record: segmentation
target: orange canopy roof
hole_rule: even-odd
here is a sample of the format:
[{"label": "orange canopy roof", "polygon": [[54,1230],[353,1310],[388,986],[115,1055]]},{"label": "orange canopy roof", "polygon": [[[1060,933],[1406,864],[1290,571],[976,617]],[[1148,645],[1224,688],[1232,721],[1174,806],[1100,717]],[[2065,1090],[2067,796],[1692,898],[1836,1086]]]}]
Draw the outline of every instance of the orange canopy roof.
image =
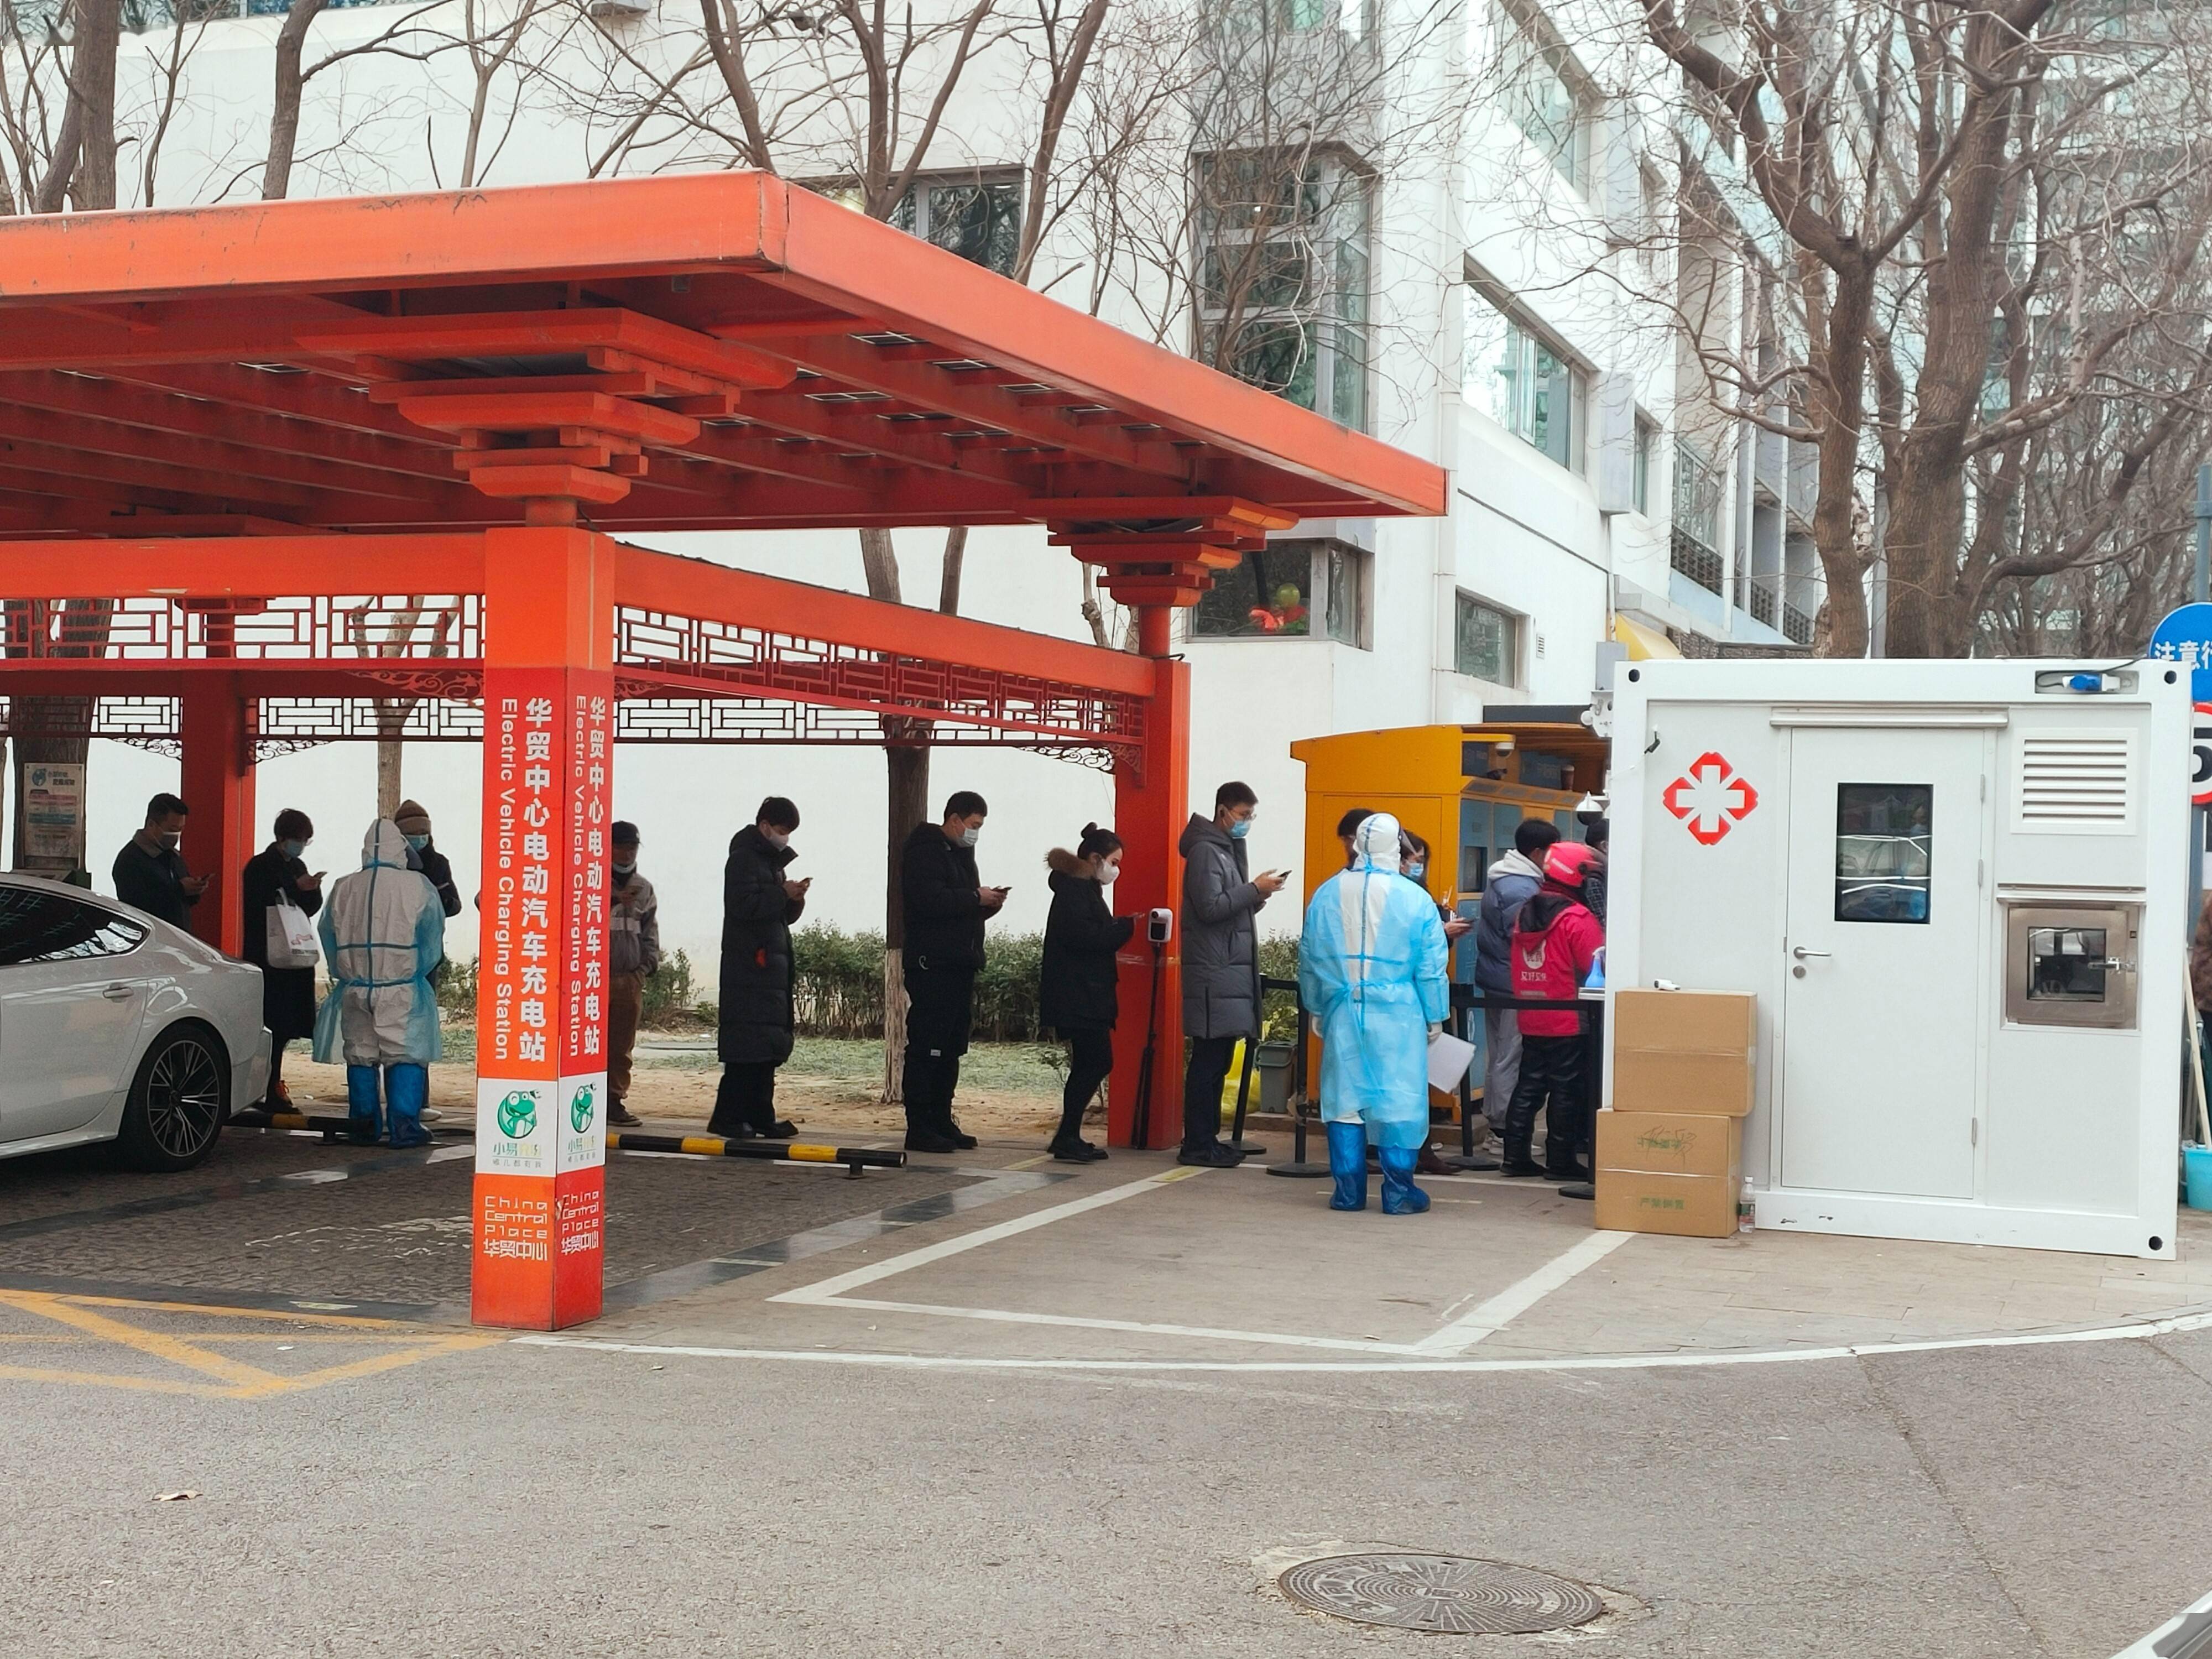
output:
[{"label": "orange canopy roof", "polygon": [[1442,514],[1446,481],[1438,468],[1127,334],[921,240],[765,174],[735,173],[378,198],[334,198],[0,220],[0,535],[207,533],[262,528],[412,529],[516,522],[530,497],[574,498],[600,529],[727,530],[869,525],[1050,522],[1069,535],[1250,536],[1298,518]]}]

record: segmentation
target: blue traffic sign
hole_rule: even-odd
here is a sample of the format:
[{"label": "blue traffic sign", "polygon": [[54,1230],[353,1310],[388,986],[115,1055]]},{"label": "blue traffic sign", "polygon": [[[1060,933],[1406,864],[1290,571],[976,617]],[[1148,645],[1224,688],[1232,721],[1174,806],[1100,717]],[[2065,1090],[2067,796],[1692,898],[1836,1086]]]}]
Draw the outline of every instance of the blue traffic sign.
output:
[{"label": "blue traffic sign", "polygon": [[2150,659],[2176,663],[2191,671],[2192,700],[2201,702],[2212,702],[2212,602],[2185,605],[2168,613],[2154,628],[2147,654]]}]

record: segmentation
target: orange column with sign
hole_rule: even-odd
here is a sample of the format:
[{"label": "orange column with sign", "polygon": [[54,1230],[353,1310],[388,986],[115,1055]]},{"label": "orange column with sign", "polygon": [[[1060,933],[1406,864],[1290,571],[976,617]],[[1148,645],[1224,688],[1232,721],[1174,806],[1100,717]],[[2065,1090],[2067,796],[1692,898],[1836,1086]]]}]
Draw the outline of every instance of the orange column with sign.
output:
[{"label": "orange column with sign", "polygon": [[189,808],[181,848],[188,869],[209,881],[190,918],[194,935],[234,957],[243,952],[243,922],[240,892],[243,866],[259,848],[255,837],[255,775],[249,689],[235,673],[202,672],[187,674],[179,702],[180,793]]},{"label": "orange column with sign", "polygon": [[1180,913],[1183,866],[1176,845],[1188,813],[1190,684],[1188,665],[1161,657],[1154,659],[1154,688],[1147,703],[1141,764],[1117,766],[1115,775],[1115,829],[1125,842],[1122,875],[1114,892],[1118,912],[1142,915],[1156,906],[1176,911],[1176,936],[1158,956],[1155,987],[1155,956],[1142,923],[1119,954],[1118,1017],[1109,1097],[1109,1141],[1120,1147],[1136,1145],[1134,1114],[1149,1026],[1152,1038],[1152,1086],[1142,1145],[1155,1148],[1178,1144],[1182,1135],[1181,1084],[1183,1057],[1180,960]]},{"label": "orange column with sign", "polygon": [[614,703],[611,664],[613,543],[569,526],[489,531],[486,536],[483,831],[471,1305],[477,1324],[553,1330],[595,1318],[601,1309],[604,1230],[605,911]]}]

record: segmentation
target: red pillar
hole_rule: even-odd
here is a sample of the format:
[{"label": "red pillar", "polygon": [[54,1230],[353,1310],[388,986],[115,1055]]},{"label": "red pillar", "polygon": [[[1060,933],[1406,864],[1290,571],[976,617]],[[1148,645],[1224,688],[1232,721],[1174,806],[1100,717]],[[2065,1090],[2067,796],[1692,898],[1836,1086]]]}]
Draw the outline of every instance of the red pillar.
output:
[{"label": "red pillar", "polygon": [[613,543],[572,526],[539,525],[486,532],[483,889],[480,927],[477,1146],[473,1202],[472,1316],[477,1324],[552,1330],[597,1317],[602,1302],[605,1078],[604,1050],[605,909],[614,708],[611,666]]},{"label": "red pillar", "polygon": [[[1161,957],[1157,1004],[1153,998],[1153,955],[1142,925],[1120,954],[1119,1006],[1109,1108],[1109,1143],[1119,1146],[1135,1145],[1133,1115],[1151,1006],[1155,1010],[1152,1081],[1145,1146],[1162,1148],[1181,1139],[1181,1081],[1183,1055],[1180,973],[1182,860],[1176,848],[1188,811],[1189,667],[1162,655],[1154,659],[1154,687],[1147,705],[1141,765],[1120,765],[1115,773],[1115,829],[1125,842],[1121,878],[1114,892],[1117,909],[1139,914],[1161,905],[1177,912],[1176,935]],[[1152,610],[1164,620],[1166,607],[1139,611],[1140,639]]]},{"label": "red pillar", "polygon": [[179,793],[190,809],[181,848],[189,870],[210,882],[191,916],[196,936],[234,957],[243,951],[243,921],[240,896],[242,866],[257,851],[254,758],[249,692],[236,673],[196,671],[186,675],[180,699],[181,781]]}]

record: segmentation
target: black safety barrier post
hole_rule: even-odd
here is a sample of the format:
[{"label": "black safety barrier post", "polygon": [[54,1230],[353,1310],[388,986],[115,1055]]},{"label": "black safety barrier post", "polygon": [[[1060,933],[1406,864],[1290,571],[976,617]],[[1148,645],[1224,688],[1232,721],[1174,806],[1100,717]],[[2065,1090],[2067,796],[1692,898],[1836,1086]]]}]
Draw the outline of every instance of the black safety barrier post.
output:
[{"label": "black safety barrier post", "polygon": [[[1293,1158],[1289,1162],[1266,1165],[1267,1174],[1292,1178],[1319,1178],[1330,1175],[1327,1163],[1313,1164],[1306,1157],[1309,1097],[1307,1066],[1310,1036],[1310,1016],[1301,1000],[1297,1006],[1296,1042],[1292,1058],[1290,1102],[1293,1121]],[[1298,987],[1295,980],[1262,978],[1262,994],[1273,990],[1286,991],[1297,997]]]},{"label": "black safety barrier post", "polygon": [[[1264,1154],[1266,1147],[1244,1140],[1243,1133],[1261,1036],[1255,1036],[1243,1042],[1244,1054],[1229,1144],[1242,1155],[1251,1157]],[[1263,1011],[1266,993],[1263,988],[1261,999]],[[1263,1036],[1265,1024],[1263,1012],[1261,1023]]]},{"label": "black safety barrier post", "polygon": [[[1472,1066],[1461,1078],[1456,1091],[1462,1144],[1460,1152],[1443,1156],[1439,1162],[1463,1172],[1494,1170],[1501,1166],[1498,1158],[1475,1151],[1472,1115]],[[1474,995],[1473,988],[1456,983],[1450,986],[1451,1009],[1449,1024],[1462,1041],[1473,1042],[1472,1029],[1480,1012],[1480,999]]]}]

